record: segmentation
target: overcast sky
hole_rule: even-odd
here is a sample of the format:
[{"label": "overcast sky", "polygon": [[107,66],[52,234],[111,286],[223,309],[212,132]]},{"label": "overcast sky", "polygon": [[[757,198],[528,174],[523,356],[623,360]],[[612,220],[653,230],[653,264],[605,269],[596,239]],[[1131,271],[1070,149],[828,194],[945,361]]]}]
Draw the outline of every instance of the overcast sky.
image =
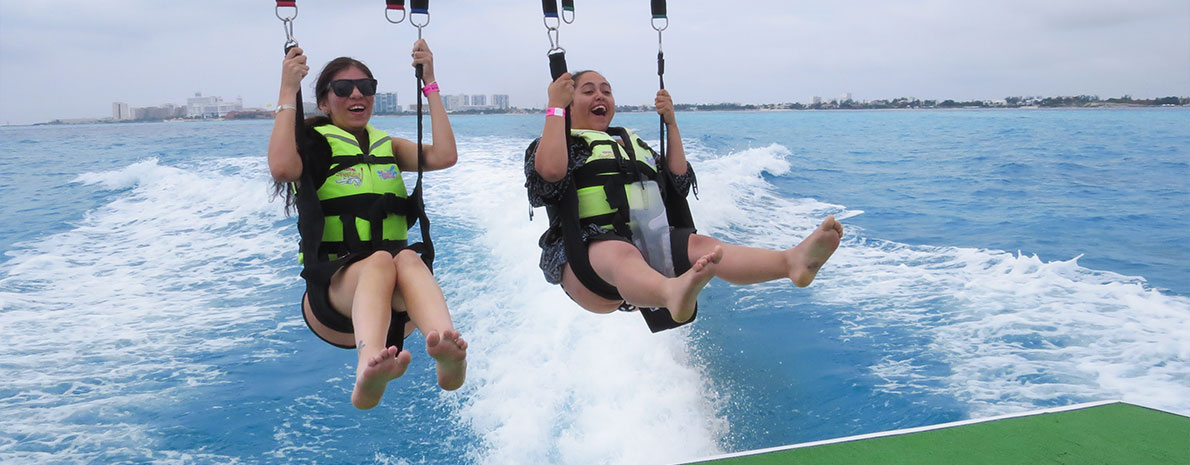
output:
[{"label": "overcast sky", "polygon": [[[1190,95],[1190,0],[997,0],[981,2],[946,0],[735,1],[675,0],[669,2],[670,27],[664,34],[666,85],[679,103],[809,102],[815,95],[833,99],[849,91],[856,100],[903,97],[966,100],[1014,96],[1097,95],[1104,99],[1128,94],[1140,98]],[[102,0],[0,0],[0,123],[23,124],[69,118],[110,116],[112,102],[125,102],[134,107],[184,102],[196,92],[232,100],[240,96],[249,108],[276,103],[284,33],[270,0]],[[437,0],[430,2],[431,21],[424,34],[434,52],[438,80],[445,94],[509,94],[514,107],[544,107],[549,76],[545,53],[549,47],[538,0]],[[412,103],[409,52],[417,30],[406,22],[395,26],[385,20],[382,0],[300,0],[294,33],[314,68],[304,83],[307,93],[319,67],[340,54],[358,58],[371,65],[383,92],[397,92],[402,104]],[[571,70],[590,68],[602,71],[611,80],[619,104],[650,104],[656,89],[657,35],[650,26],[649,0],[578,0],[576,23],[562,26],[561,39]]]}]

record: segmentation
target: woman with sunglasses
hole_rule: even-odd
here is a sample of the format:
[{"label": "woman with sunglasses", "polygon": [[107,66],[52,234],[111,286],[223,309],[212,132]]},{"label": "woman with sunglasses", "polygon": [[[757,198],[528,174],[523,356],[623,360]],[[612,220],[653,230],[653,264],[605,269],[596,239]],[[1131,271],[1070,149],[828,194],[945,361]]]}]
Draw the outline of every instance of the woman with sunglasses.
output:
[{"label": "woman with sunglasses", "polygon": [[[318,257],[303,256],[306,287],[302,310],[307,325],[319,338],[338,347],[357,350],[357,373],[351,399],[355,407],[368,410],[378,404],[389,381],[404,375],[412,357],[403,347],[403,340],[416,328],[425,335],[427,353],[435,359],[439,387],[448,390],[458,389],[465,380],[467,343],[454,328],[442,291],[418,253],[406,248],[407,215],[397,207],[409,197],[399,172],[418,169],[418,144],[390,136],[370,124],[377,82],[365,64],[348,57],[335,58],[324,67],[315,84],[317,106],[325,115],[307,119],[300,150],[295,127],[296,105],[301,81],[310,70],[300,48],[294,47],[284,57],[279,102],[268,149],[269,168],[279,194],[285,196],[287,213],[296,207],[302,241],[318,241]],[[417,40],[412,50],[413,66],[422,65],[434,144],[423,146],[423,169],[427,171],[449,168],[458,160],[455,139],[434,78],[433,55],[424,40]]]}]

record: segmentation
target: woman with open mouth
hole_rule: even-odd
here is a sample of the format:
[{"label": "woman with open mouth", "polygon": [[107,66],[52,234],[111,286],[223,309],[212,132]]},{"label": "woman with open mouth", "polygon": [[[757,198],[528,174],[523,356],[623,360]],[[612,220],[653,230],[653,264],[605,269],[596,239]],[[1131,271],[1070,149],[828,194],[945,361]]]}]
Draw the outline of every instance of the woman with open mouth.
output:
[{"label": "woman with open mouth", "polygon": [[694,320],[698,294],[714,276],[735,284],[749,284],[787,278],[799,287],[807,287],[838,246],[844,229],[833,216],[828,216],[812,234],[795,247],[778,251],[732,245],[695,232],[685,199],[694,181],[694,173],[686,160],[671,98],[666,89],[659,90],[654,100],[666,128],[668,150],[660,155],[629,130],[610,126],[616,110],[611,84],[599,73],[592,71],[562,74],[548,87],[549,105],[542,135],[526,150],[525,169],[529,199],[532,207],[547,206],[551,225],[539,242],[543,250],[540,264],[548,282],[561,285],[570,298],[589,311],[597,313],[639,309],[653,332],[676,327]]}]

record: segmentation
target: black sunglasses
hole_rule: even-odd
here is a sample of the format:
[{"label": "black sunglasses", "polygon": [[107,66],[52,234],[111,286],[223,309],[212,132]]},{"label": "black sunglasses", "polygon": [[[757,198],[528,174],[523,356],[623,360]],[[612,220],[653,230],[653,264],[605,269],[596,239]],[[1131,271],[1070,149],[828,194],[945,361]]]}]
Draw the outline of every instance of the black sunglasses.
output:
[{"label": "black sunglasses", "polygon": [[328,86],[337,96],[345,98],[352,94],[353,89],[358,88],[360,92],[363,96],[371,96],[376,93],[377,79],[364,78],[362,79],[354,79],[350,80],[346,79],[334,80],[330,82]]}]

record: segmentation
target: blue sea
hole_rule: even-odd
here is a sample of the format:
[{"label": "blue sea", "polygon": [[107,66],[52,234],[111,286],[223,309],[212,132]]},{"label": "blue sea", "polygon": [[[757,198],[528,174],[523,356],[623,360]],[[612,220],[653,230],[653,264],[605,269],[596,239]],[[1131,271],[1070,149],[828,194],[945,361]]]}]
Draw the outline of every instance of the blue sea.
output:
[{"label": "blue sea", "polygon": [[[1166,109],[742,112],[678,113],[685,145],[699,177],[699,196],[690,203],[700,231],[735,243],[768,248],[793,247],[829,213],[843,220],[847,235],[811,287],[800,289],[785,281],[741,287],[714,280],[702,294],[698,321],[680,330],[651,335],[637,314],[592,315],[580,309],[540,275],[536,240],[546,225],[543,209],[531,221],[523,185],[523,149],[541,132],[542,116],[490,115],[452,117],[461,156],[456,168],[426,174],[426,197],[438,251],[436,270],[458,328],[470,342],[468,383],[456,393],[438,390],[420,333],[408,338],[414,364],[373,411],[356,411],[349,402],[356,355],[320,342],[302,323],[296,226],[270,198],[265,152],[272,121],[0,127],[0,435],[0,463],[9,464],[86,463],[233,464],[643,464],[679,462],[723,453],[1116,398],[1190,415],[1190,110]],[[625,113],[615,119],[657,144],[656,114]],[[373,124],[400,137],[415,138],[413,117],[376,117]]]}]

